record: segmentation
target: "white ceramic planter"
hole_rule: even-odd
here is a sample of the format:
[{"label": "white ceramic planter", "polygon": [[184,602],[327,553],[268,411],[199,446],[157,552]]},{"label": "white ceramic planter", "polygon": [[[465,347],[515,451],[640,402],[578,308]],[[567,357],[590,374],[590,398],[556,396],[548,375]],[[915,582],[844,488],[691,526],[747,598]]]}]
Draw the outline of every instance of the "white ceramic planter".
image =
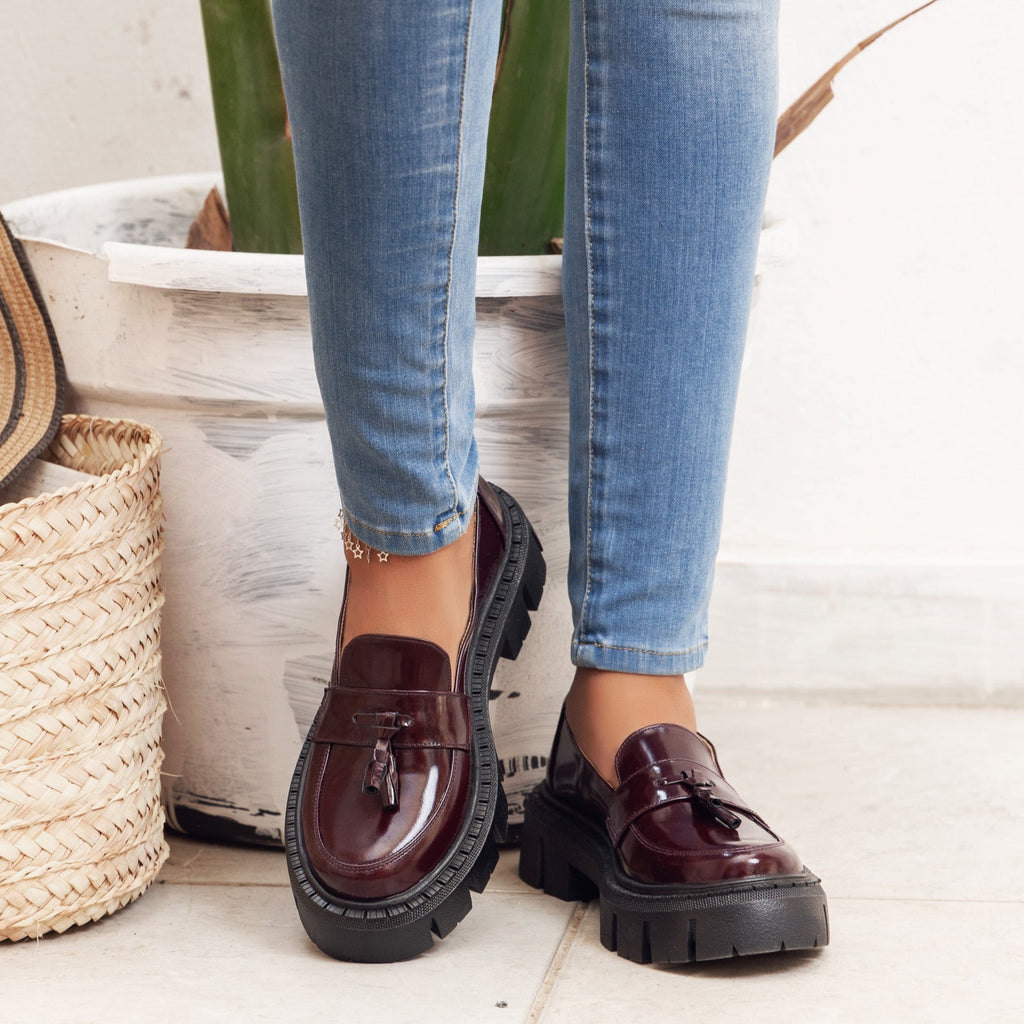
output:
[{"label": "white ceramic planter", "polygon": [[[3,211],[25,244],[55,323],[71,383],[70,405],[74,410],[149,422],[164,435],[163,484],[168,522],[165,560],[164,676],[173,711],[165,718],[165,804],[173,826],[206,837],[278,844],[281,840],[286,791],[294,760],[329,671],[345,568],[334,519],[338,502],[327,433],[313,369],[302,257],[195,252],[179,249],[213,175],[124,182],[63,192],[11,204]],[[520,819],[523,794],[540,778],[562,694],[571,678],[567,655],[572,622],[563,585],[568,556],[566,520],[567,373],[557,256],[481,260],[478,268],[477,427],[483,472],[518,496],[542,538],[549,566],[549,591],[518,662],[501,664],[494,685],[493,719],[514,823]]]}]

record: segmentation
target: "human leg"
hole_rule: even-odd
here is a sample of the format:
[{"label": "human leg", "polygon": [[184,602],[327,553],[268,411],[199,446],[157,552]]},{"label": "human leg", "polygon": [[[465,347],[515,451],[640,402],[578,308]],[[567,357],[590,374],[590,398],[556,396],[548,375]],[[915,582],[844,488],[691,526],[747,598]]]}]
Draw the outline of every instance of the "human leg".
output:
[{"label": "human leg", "polygon": [[318,946],[340,959],[391,960],[413,956],[456,925],[492,870],[505,814],[487,711],[489,682],[498,656],[515,657],[543,585],[543,562],[522,511],[511,497],[477,479],[471,367],[477,229],[489,99],[498,39],[500,0],[395,0],[386,4],[368,0],[275,0],[275,21],[295,145],[316,362],[343,500],[349,570],[343,619],[331,681],[298,761],[285,829],[293,889],[302,921]]},{"label": "human leg", "polygon": [[570,582],[576,620],[572,660],[581,667],[673,676],[700,667],[707,642],[707,609],[720,530],[727,461],[774,130],[775,92],[775,5],[763,0],[662,0],[623,4],[608,0],[579,0],[575,5],[564,276],[572,377],[571,520],[573,549]]},{"label": "human leg", "polygon": [[474,276],[489,92],[479,86],[493,73],[498,27],[496,0],[449,0],[429,5],[403,0],[382,4],[359,0],[275,0],[274,11],[294,141],[316,363],[347,524],[366,545],[387,552],[414,556],[436,551],[464,533],[477,496],[471,351],[474,323]]},{"label": "human leg", "polygon": [[[347,637],[367,632],[407,633],[436,641],[452,655],[464,629],[469,607],[472,545],[467,529],[476,499],[477,456],[473,436],[471,353],[474,319],[473,285],[488,94],[476,86],[493,67],[496,32],[494,0],[431,5],[276,1],[275,18],[295,144],[315,357],[348,530],[359,543],[346,545],[349,574]],[[395,556],[388,573],[378,571],[381,563],[355,557],[372,548]]]},{"label": "human leg", "polygon": [[726,783],[711,745],[694,731],[694,713],[683,675],[703,662],[709,597],[719,537],[727,458],[774,130],[776,5],[770,0],[574,0],[563,277],[571,371],[570,586],[575,622],[572,656],[578,670],[556,736],[546,780],[527,805],[521,864],[523,878],[566,900],[600,896],[603,943],[629,959],[672,963],[827,943],[823,893],[800,859]]},{"label": "human leg", "polygon": [[[575,618],[572,658],[579,669],[569,709],[571,719],[604,766],[609,766],[617,743],[601,722],[618,721],[628,735],[661,696],[676,693],[675,716],[686,713],[683,673],[700,667],[707,643],[707,612],[720,529],[726,467],[774,131],[776,4],[759,0],[681,0],[619,4],[606,0],[580,0],[574,5],[564,278],[572,380],[571,499],[572,560],[569,580]],[[595,686],[595,670],[631,674],[630,687]]]}]

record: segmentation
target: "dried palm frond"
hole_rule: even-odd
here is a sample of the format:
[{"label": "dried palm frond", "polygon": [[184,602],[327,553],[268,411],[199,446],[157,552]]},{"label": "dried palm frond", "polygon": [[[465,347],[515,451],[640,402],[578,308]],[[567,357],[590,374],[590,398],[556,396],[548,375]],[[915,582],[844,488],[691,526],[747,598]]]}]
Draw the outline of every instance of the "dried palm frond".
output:
[{"label": "dried palm frond", "polygon": [[832,83],[838,73],[860,53],[895,27],[938,1],[928,0],[928,2],[909,12],[861,41],[796,100],[780,117],[778,121],[774,156],[778,155],[813,122],[834,97]]}]

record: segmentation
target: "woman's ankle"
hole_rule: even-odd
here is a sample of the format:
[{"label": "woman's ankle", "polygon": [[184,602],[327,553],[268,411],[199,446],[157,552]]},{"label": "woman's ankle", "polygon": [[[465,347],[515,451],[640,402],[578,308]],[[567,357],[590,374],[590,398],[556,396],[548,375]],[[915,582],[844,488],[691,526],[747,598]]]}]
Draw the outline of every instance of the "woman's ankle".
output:
[{"label": "woman's ankle", "polygon": [[454,671],[459,647],[468,625],[473,595],[476,518],[475,513],[466,531],[458,540],[433,553],[417,556],[378,553],[346,537],[346,558],[348,570],[343,626],[342,647],[356,636],[367,634],[406,636],[432,641],[448,653]]},{"label": "woman's ankle", "polygon": [[612,785],[617,785],[614,762],[617,751],[623,740],[633,732],[648,725],[660,723],[677,724],[696,731],[696,719],[694,705],[683,676],[651,676],[578,668],[566,701],[566,716],[578,746],[601,776]]}]

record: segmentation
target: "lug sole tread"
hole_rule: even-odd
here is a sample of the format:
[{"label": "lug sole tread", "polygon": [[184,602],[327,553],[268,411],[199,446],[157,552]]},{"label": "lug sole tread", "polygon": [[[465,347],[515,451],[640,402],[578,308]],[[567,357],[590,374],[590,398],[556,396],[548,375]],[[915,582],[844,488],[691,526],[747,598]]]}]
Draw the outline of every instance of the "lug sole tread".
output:
[{"label": "lug sole tread", "polygon": [[633,883],[619,871],[610,842],[589,822],[567,808],[561,807],[542,785],[528,798],[522,834],[519,874],[527,884],[559,899],[573,901],[600,900],[600,938],[604,947],[636,963],[675,964],[827,946],[829,939],[827,901],[818,879],[809,872],[799,876],[773,878],[769,876],[714,886],[680,886],[669,889]]}]

